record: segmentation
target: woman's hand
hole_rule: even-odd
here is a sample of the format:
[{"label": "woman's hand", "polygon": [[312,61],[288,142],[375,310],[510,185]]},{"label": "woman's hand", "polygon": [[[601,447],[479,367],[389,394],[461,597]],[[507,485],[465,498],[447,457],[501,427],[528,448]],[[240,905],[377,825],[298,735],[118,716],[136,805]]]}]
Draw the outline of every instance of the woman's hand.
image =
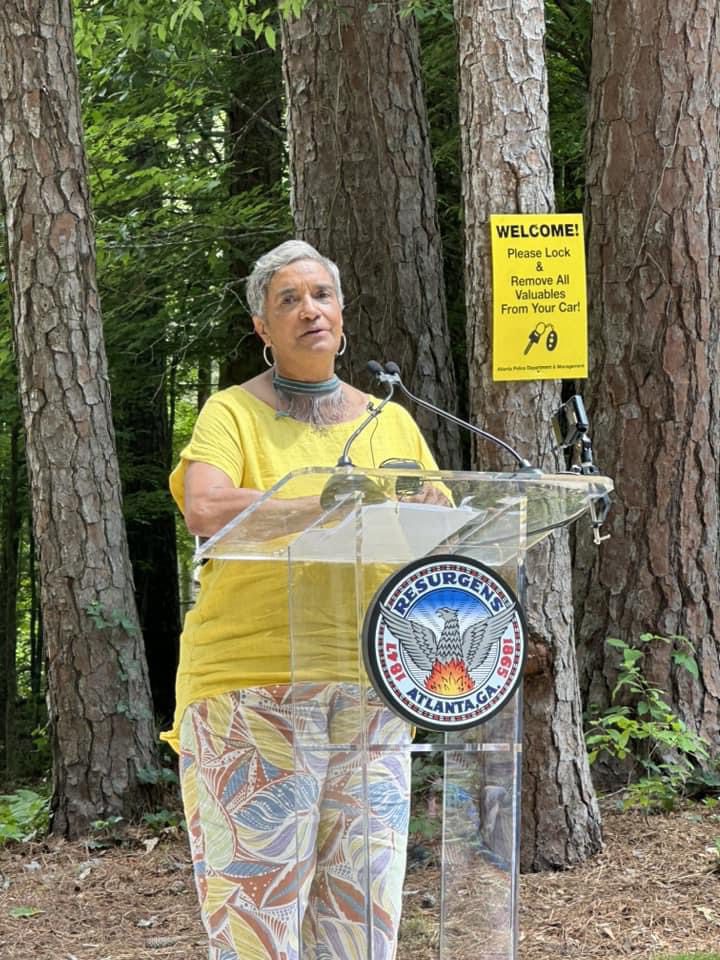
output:
[{"label": "woman's hand", "polygon": [[417,493],[410,496],[404,496],[400,498],[403,502],[425,503],[450,507],[452,505],[445,493],[433,484],[425,482]]}]

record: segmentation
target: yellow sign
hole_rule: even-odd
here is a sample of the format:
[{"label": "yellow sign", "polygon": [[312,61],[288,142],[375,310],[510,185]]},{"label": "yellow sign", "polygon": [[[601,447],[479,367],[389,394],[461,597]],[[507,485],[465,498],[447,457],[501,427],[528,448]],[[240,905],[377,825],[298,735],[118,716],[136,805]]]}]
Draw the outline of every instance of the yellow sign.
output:
[{"label": "yellow sign", "polygon": [[587,376],[587,298],[582,215],[576,214],[548,214],[544,215],[492,215],[490,219],[493,277],[493,379],[497,381],[583,378]]}]

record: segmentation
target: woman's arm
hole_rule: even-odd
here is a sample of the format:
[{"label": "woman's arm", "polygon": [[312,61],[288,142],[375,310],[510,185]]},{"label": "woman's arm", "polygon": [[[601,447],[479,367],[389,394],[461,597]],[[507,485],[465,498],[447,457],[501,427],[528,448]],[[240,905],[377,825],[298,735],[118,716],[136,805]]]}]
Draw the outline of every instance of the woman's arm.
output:
[{"label": "woman's arm", "polygon": [[[187,466],[184,479],[184,515],[187,528],[192,535],[210,537],[241,512],[262,497],[263,492],[255,489],[235,487],[231,479],[221,469],[201,461],[192,461]],[[319,497],[310,496],[283,500],[270,500],[262,508],[261,515],[263,520],[269,520],[282,515],[286,522],[287,532],[302,529],[322,514]]]},{"label": "woman's arm", "polygon": [[184,478],[184,516],[186,525],[190,533],[197,536],[210,537],[234,517],[262,496],[261,491],[248,488],[236,488],[231,479],[221,469],[206,463],[192,460],[187,466]]}]

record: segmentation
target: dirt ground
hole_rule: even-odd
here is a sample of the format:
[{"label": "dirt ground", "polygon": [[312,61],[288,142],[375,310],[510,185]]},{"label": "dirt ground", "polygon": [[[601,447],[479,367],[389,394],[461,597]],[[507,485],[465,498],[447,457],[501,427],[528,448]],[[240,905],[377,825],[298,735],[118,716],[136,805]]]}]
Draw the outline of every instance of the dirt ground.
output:
[{"label": "dirt ground", "polygon": [[[673,814],[646,818],[639,814],[604,811],[605,850],[590,862],[562,873],[525,876],[521,879],[519,960],[621,960],[652,960],[676,952],[720,951],[720,858],[713,844],[720,838],[720,814],[697,806]],[[171,829],[158,837],[136,829],[127,835],[123,844],[100,848],[55,840],[14,846],[0,850],[0,958],[9,960],[205,960],[207,952],[197,910],[190,862],[184,837]],[[423,922],[425,880],[409,876],[404,911],[406,925],[398,957],[435,956],[437,948],[420,949],[412,941],[413,931],[428,927]]]}]

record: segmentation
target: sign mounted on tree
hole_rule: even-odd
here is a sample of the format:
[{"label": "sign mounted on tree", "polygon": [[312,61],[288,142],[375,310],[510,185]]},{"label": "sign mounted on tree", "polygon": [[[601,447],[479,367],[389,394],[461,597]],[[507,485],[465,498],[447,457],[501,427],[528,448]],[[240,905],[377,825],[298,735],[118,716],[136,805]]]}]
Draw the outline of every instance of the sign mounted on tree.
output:
[{"label": "sign mounted on tree", "polygon": [[547,214],[543,215],[491,215],[490,220],[493,282],[493,377],[494,381],[582,378],[587,376],[587,306],[584,244],[582,216],[578,214]]}]

